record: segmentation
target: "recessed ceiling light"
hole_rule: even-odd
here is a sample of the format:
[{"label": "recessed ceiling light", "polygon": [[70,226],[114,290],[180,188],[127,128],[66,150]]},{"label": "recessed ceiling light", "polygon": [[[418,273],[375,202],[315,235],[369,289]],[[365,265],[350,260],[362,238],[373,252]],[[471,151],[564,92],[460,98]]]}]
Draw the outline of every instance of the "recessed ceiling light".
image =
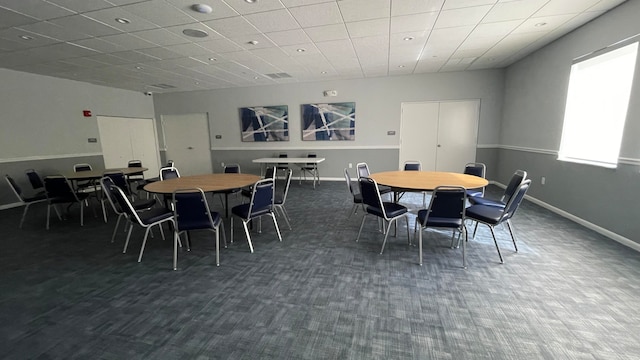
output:
[{"label": "recessed ceiling light", "polygon": [[546,26],[548,24],[545,22],[539,22],[541,23],[537,23],[533,26],[538,27]]},{"label": "recessed ceiling light", "polygon": [[404,65],[399,65],[398,67],[400,68],[404,68],[406,66]]},{"label": "recessed ceiling light", "polygon": [[257,80],[261,78],[258,76],[254,76],[254,80],[255,79]]},{"label": "recessed ceiling light", "polygon": [[248,42],[248,44],[255,45],[257,45],[259,42],[255,40],[252,40]]},{"label": "recessed ceiling light", "polygon": [[327,74],[327,71],[322,71],[321,74]]},{"label": "recessed ceiling light", "polygon": [[131,21],[125,18],[115,18],[115,21],[121,24],[129,24],[130,22]]},{"label": "recessed ceiling light", "polygon": [[194,29],[185,29],[182,31],[184,35],[191,37],[202,38],[207,37],[208,35],[205,31]]},{"label": "recessed ceiling light", "polygon": [[144,69],[140,66],[135,66],[135,69],[142,70],[140,69]]},{"label": "recessed ceiling light", "polygon": [[259,0],[245,0],[245,2],[250,3],[255,3]]},{"label": "recessed ceiling light", "polygon": [[24,40],[33,40],[33,37],[26,35],[20,35],[19,37]]},{"label": "recessed ceiling light", "polygon": [[295,51],[300,52],[304,52],[307,50],[303,48],[299,48]]},{"label": "recessed ceiling light", "polygon": [[210,61],[217,61],[217,59],[212,57],[207,59]]},{"label": "recessed ceiling light", "polygon": [[410,41],[414,39],[414,37],[408,36],[409,37],[404,37],[403,40],[406,41]]},{"label": "recessed ceiling light", "polygon": [[199,85],[200,83],[196,81],[195,84],[195,85]]},{"label": "recessed ceiling light", "polygon": [[191,6],[191,8],[192,10],[197,12],[199,13],[208,14],[212,12],[213,10],[211,6],[204,4],[195,4]]}]

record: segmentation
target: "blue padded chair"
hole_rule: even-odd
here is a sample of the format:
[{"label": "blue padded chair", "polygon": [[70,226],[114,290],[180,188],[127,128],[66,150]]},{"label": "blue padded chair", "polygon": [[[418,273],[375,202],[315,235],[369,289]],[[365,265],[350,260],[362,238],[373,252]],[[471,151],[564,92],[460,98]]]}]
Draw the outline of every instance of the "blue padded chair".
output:
[{"label": "blue padded chair", "polygon": [[421,163],[422,162],[418,161],[408,160],[410,161],[405,161],[403,169],[405,171],[421,171]]},{"label": "blue padded chair", "polygon": [[114,185],[110,185],[109,190],[115,199],[118,205],[123,211],[130,224],[126,240],[124,246],[123,253],[126,253],[128,245],[134,225],[138,225],[145,229],[145,232],[138,260],[140,263],[142,258],[147,239],[151,228],[154,226],[158,225],[163,239],[164,241],[164,234],[161,225],[166,222],[170,222],[175,228],[174,215],[172,211],[162,207],[153,208],[147,211],[139,212],[135,210],[126,194],[121,189]]},{"label": "blue padded chair", "polygon": [[[76,181],[76,190],[82,192],[96,193],[98,189],[96,184],[94,180],[87,180],[83,181]],[[86,163],[80,163],[78,164],[74,164],[73,168],[75,172],[92,171],[91,165]]]},{"label": "blue padded chair", "polygon": [[[430,203],[427,209],[418,210],[416,225],[420,224],[419,241],[419,265],[423,264],[422,242],[423,238],[422,233],[422,229],[433,228],[443,228],[456,230],[465,235],[463,242],[463,267],[466,268],[466,250],[467,230],[464,221],[465,217],[466,197],[466,191],[464,187],[450,186],[440,186],[433,190]],[[452,242],[451,247],[454,247]]]},{"label": "blue padded chair", "polygon": [[356,243],[359,239],[366,219],[369,214],[384,220],[388,224],[385,233],[385,235],[380,254],[382,254],[384,249],[389,232],[392,224],[395,222],[397,227],[397,220],[402,217],[404,217],[407,225],[407,237],[409,245],[410,241],[408,225],[408,210],[405,206],[392,202],[382,202],[380,191],[376,181],[367,177],[360,177],[359,181],[363,202],[365,206],[365,211],[356,241]]},{"label": "blue padded chair", "polygon": [[[463,174],[473,175],[478,177],[485,178],[486,176],[486,165],[483,163],[466,163]],[[467,189],[467,195],[470,196],[480,196],[480,197],[484,196],[484,187],[481,188]]]},{"label": "blue padded chair", "polygon": [[503,194],[500,199],[490,199],[483,196],[468,196],[469,202],[473,205],[482,205],[493,206],[501,208],[504,208],[509,200],[515,193],[519,187],[526,178],[527,172],[523,170],[516,170],[512,177]]},{"label": "blue padded chair", "polygon": [[[220,200],[224,208],[226,209],[228,205],[228,200],[229,194],[232,194],[237,193],[241,191],[241,189],[229,189],[231,190],[226,190],[217,192],[220,196]],[[230,173],[240,174],[241,173],[241,169],[239,164],[225,164],[223,169],[223,173],[229,174]],[[224,196],[224,202],[223,199],[223,194]]]},{"label": "blue padded chair", "polygon": [[[215,232],[216,262],[217,267],[220,263],[219,257],[220,247],[220,231],[222,234],[225,248],[227,247],[222,218],[218,212],[211,211],[207,202],[204,192],[199,188],[191,189],[180,189],[173,192],[174,214],[175,225],[174,234],[174,260],[173,264],[174,270],[177,270],[177,246],[181,233],[186,233],[189,237],[189,231],[196,230],[209,230]],[[189,242],[187,239],[187,250],[190,251]]]},{"label": "blue padded chair", "polygon": [[[263,178],[264,179],[270,179],[274,180],[274,189],[275,187],[275,177],[276,171],[274,167],[267,167],[265,170],[265,174]],[[252,195],[252,187],[248,187],[250,188],[243,188],[241,191],[241,195],[245,197],[250,199]]]},{"label": "blue padded chair", "polygon": [[23,213],[19,224],[19,228],[22,228],[24,221],[30,205],[47,201],[46,194],[42,192],[31,196],[24,196],[22,190],[14,180],[13,178],[8,175],[5,175],[6,180],[10,187],[18,198],[20,202],[24,207]]},{"label": "blue padded chair", "polygon": [[357,213],[357,209],[362,206],[363,201],[362,200],[362,196],[359,191],[360,190],[355,190],[353,185],[347,168],[344,168],[344,173],[345,179],[347,186],[348,189],[353,198],[353,206],[349,213],[348,219],[349,219],[352,215]]},{"label": "blue padded chair", "polygon": [[489,205],[472,205],[466,209],[466,218],[477,222],[473,234],[474,238],[479,223],[487,225],[490,230],[500,259],[500,263],[504,262],[495,236],[494,227],[503,223],[506,223],[508,229],[516,252],[518,251],[515,237],[510,220],[516,212],[531,184],[531,180],[524,180],[517,188],[513,196],[512,195],[504,207],[500,207]]},{"label": "blue padded chair", "polygon": [[[318,163],[307,163],[300,166],[300,170],[299,181],[300,185],[302,182],[302,177],[306,182],[306,177],[307,173],[312,177],[314,190],[316,185],[316,180],[319,185],[320,182],[318,168]],[[314,153],[307,154],[307,158],[317,158],[317,155]]]},{"label": "blue padded chair", "polygon": [[172,166],[167,166],[169,167],[164,167],[160,169],[159,177],[160,181],[176,178],[179,178],[180,176],[178,169]]},{"label": "blue padded chair", "polygon": [[281,193],[276,191],[274,198],[274,210],[277,214],[279,209],[290,231],[292,228],[289,219],[288,214],[284,206],[285,204],[289,189],[293,172],[292,169],[288,169],[285,181],[284,191]]},{"label": "blue padded chair", "polygon": [[[363,162],[364,163],[358,163],[356,166],[358,176],[358,180],[359,179],[363,177],[368,177],[370,176],[370,172],[367,164]],[[380,192],[380,194],[384,195],[385,194],[390,194],[393,198],[393,191],[391,187],[386,186],[382,185],[382,186],[378,185],[378,188]]]},{"label": "blue padded chair", "polygon": [[[282,239],[275,215],[274,210],[274,202],[275,180],[272,178],[266,178],[255,183],[252,187],[250,202],[233,207],[231,213],[235,216],[239,217],[242,221],[249,246],[253,254],[253,247],[247,224],[252,220],[260,218],[266,215],[270,216],[273,220],[274,224],[279,240],[282,241]],[[233,216],[231,218],[231,241],[233,244]]]},{"label": "blue padded chair", "polygon": [[32,169],[26,169],[25,173],[34,191],[39,194],[44,195],[45,195],[44,184],[42,177],[40,176],[36,170]]},{"label": "blue padded chair", "polygon": [[75,191],[68,179],[66,177],[59,175],[55,175],[51,176],[47,176],[44,180],[47,200],[48,204],[47,209],[47,216],[46,229],[49,230],[50,218],[50,209],[53,206],[60,219],[59,212],[57,208],[57,204],[69,204],[67,209],[77,202],[80,206],[80,225],[84,226],[84,209],[83,205],[88,206],[86,199],[89,197],[89,193]]},{"label": "blue padded chair", "polygon": [[[289,163],[285,162],[281,162],[283,163],[277,163],[276,168],[276,177],[278,172],[283,171],[281,172],[286,172],[289,168]],[[278,158],[288,158],[288,154],[286,153],[280,153],[278,156]]]},{"label": "blue padded chair", "polygon": [[[117,220],[112,235],[111,242],[113,243],[120,222],[122,218],[126,218],[126,214],[120,207],[115,194],[113,194],[111,190],[113,186],[117,186],[112,177],[106,175],[100,180],[101,188],[103,189],[104,197],[102,204],[103,208],[103,214],[106,214],[106,210],[104,206],[104,201],[106,200],[110,203],[114,213],[118,215]],[[156,203],[156,199],[147,199],[145,200],[141,199],[132,202],[131,204],[135,211],[150,210]],[[106,221],[106,215],[105,216],[105,223]]]}]

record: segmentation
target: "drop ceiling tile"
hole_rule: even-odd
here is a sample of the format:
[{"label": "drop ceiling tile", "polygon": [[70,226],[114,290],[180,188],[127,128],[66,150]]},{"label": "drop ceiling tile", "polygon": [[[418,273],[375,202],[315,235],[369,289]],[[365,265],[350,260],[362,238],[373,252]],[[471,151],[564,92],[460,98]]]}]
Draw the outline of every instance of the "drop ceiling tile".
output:
[{"label": "drop ceiling tile", "polygon": [[67,17],[54,19],[50,21],[59,26],[93,36],[103,36],[117,34],[122,32],[115,28],[81,15],[74,15]]},{"label": "drop ceiling tile", "polygon": [[0,1],[0,6],[25,15],[42,20],[46,20],[59,17],[67,16],[75,14],[74,12],[51,3],[40,0],[31,0],[9,1],[3,0],[5,1]]},{"label": "drop ceiling tile", "polygon": [[289,9],[291,13],[300,25],[300,26],[304,28],[335,24],[339,24],[343,22],[342,16],[340,10],[335,2],[331,2],[329,3],[323,3],[305,6],[295,7]]},{"label": "drop ceiling tile", "polygon": [[114,5],[104,0],[84,0],[80,1],[76,0],[46,0],[49,2],[60,6],[67,9],[80,13],[112,7]]},{"label": "drop ceiling tile", "polygon": [[131,34],[154,44],[162,46],[180,44],[190,42],[185,37],[177,35],[171,32],[164,29],[160,29],[144,30],[145,31],[132,32]]},{"label": "drop ceiling tile", "polygon": [[[0,38],[10,41],[14,41],[19,43],[25,48],[31,48],[59,43],[60,41],[28,32],[17,28],[10,28],[8,29],[0,30]],[[27,36],[31,39],[24,39],[20,36]]]},{"label": "drop ceiling tile", "polygon": [[477,26],[469,36],[468,41],[473,41],[477,37],[496,37],[500,38],[510,33],[523,23],[523,20],[514,20],[510,21],[506,21],[487,23],[482,23]]},{"label": "drop ceiling tile", "polygon": [[287,7],[292,7],[308,5],[322,3],[330,2],[334,2],[336,0],[281,0],[282,3]]},{"label": "drop ceiling tile", "polygon": [[207,21],[203,23],[220,34],[227,37],[256,34],[260,33],[260,31],[244,18],[240,16],[236,17]]},{"label": "drop ceiling tile", "polygon": [[161,27],[172,26],[192,23],[196,21],[193,17],[189,16],[172,5],[163,0],[152,0],[124,6],[121,9],[132,13],[152,23]]},{"label": "drop ceiling tile", "polygon": [[[180,25],[176,26],[166,27],[164,29],[181,38],[187,42],[197,42],[206,41],[223,38],[223,36],[214,30],[207,26],[202,23],[192,23],[188,24]],[[204,32],[208,34],[208,36],[202,38],[198,38],[185,35],[183,31],[187,29],[194,30],[199,30]]]},{"label": "drop ceiling tile", "polygon": [[466,8],[479,6],[486,5],[494,5],[498,0],[446,0],[442,10],[446,10]]},{"label": "drop ceiling tile", "polygon": [[432,12],[428,13],[421,13],[409,15],[397,16],[391,18],[391,33],[397,33],[419,31],[428,31],[432,29],[438,16],[438,12]]},{"label": "drop ceiling tile", "polygon": [[125,60],[121,58],[119,58],[109,54],[97,54],[99,55],[94,55],[86,57],[90,60],[93,60],[104,64],[113,65],[121,65],[129,63]]},{"label": "drop ceiling tile", "polygon": [[297,22],[287,10],[281,9],[282,10],[277,10],[247,15],[246,14],[245,19],[252,23],[256,28],[262,32],[271,32],[296,29],[300,28]]},{"label": "drop ceiling tile", "polygon": [[269,0],[257,1],[253,3],[248,3],[243,0],[225,0],[225,2],[239,13],[243,15],[280,9],[285,7],[277,0]]},{"label": "drop ceiling tile", "polygon": [[299,44],[304,43],[312,41],[303,29],[296,29],[294,30],[290,30],[274,32],[270,32],[265,34],[267,37],[277,45],[280,46]]},{"label": "drop ceiling tile", "polygon": [[66,63],[68,63],[73,64],[80,67],[92,69],[106,66],[106,64],[101,62],[96,61],[87,57],[77,57],[75,58],[60,60]]},{"label": "drop ceiling tile", "polygon": [[72,43],[85,47],[93,49],[100,52],[108,53],[127,50],[123,46],[107,41],[101,38],[88,38],[90,39],[85,39],[74,41]]},{"label": "drop ceiling tile", "polygon": [[91,36],[69,28],[65,28],[57,25],[53,23],[46,21],[36,23],[27,25],[20,26],[19,29],[43,36],[55,39],[59,41],[71,41],[88,38]]},{"label": "drop ceiling tile", "polygon": [[0,37],[0,50],[7,52],[14,51],[22,49],[26,49],[28,47],[21,43],[21,42],[4,39]]},{"label": "drop ceiling tile", "polygon": [[110,54],[124,59],[132,63],[135,63],[162,60],[160,58],[154,57],[144,53],[131,50],[126,51],[118,52]]},{"label": "drop ceiling tile", "polygon": [[588,11],[607,11],[621,4],[627,0],[602,0],[595,5],[589,8]]},{"label": "drop ceiling tile", "polygon": [[464,27],[459,27],[440,29],[436,29],[432,30],[427,43],[429,46],[443,48],[457,48],[469,35],[473,30],[475,26],[462,26]]},{"label": "drop ceiling tile", "polygon": [[212,8],[212,12],[208,14],[199,13],[190,8],[198,1],[190,0],[165,0],[168,2],[195,19],[199,21],[204,21],[222,18],[237,16],[240,14],[223,1],[215,1],[203,2]]},{"label": "drop ceiling tile", "polygon": [[107,41],[118,44],[127,50],[132,50],[148,48],[156,47],[157,45],[149,42],[143,39],[130,34],[123,33],[123,34],[112,35],[101,37],[101,39]]},{"label": "drop ceiling tile", "polygon": [[517,19],[525,19],[531,16],[545,5],[550,0],[529,0],[525,1],[499,2],[493,7],[482,20],[483,23],[498,22],[507,21]]},{"label": "drop ceiling tile", "polygon": [[388,18],[390,13],[390,0],[351,0],[347,1],[339,1],[338,3],[344,22],[351,22],[374,19],[384,18]]},{"label": "drop ceiling tile", "polygon": [[[316,46],[312,43],[305,44],[301,44],[284,46],[280,47],[282,51],[292,57],[306,56],[315,55],[319,54],[320,52]],[[305,51],[298,51],[303,50]]]},{"label": "drop ceiling tile", "polygon": [[[539,17],[530,18],[526,20],[518,27],[513,31],[514,34],[528,32],[542,32],[547,33],[561,26],[568,21],[575,17],[575,14],[566,14],[562,15]],[[539,25],[544,24],[543,27]]]},{"label": "drop ceiling tile", "polygon": [[[115,7],[85,13],[84,15],[90,18],[108,25],[117,29],[123,32],[129,32],[145,30],[157,28],[158,26],[130,12],[125,11],[121,8]],[[130,23],[122,24],[116,21],[117,18],[125,19],[130,21]]]},{"label": "drop ceiling tile", "polygon": [[239,51],[243,48],[236,43],[228,39],[219,39],[206,41],[198,43],[200,46],[216,53],[223,53]]},{"label": "drop ceiling tile", "polygon": [[13,26],[17,26],[29,24],[39,21],[38,19],[21,14],[4,8],[0,7],[0,29],[5,28],[9,28]]},{"label": "drop ceiling tile", "polygon": [[315,27],[305,28],[304,30],[309,37],[315,42],[335,40],[348,39],[349,37],[345,24],[341,23],[339,24],[327,25]]},{"label": "drop ceiling tile", "polygon": [[478,24],[491,8],[490,4],[489,6],[481,6],[458,9],[442,11],[439,16],[434,27],[435,28],[446,28],[473,25]]},{"label": "drop ceiling tile", "polygon": [[371,36],[384,35],[389,35],[389,18],[383,18],[385,19],[364,20],[366,21],[348,22],[346,24],[347,30],[351,38],[367,37]]},{"label": "drop ceiling tile", "polygon": [[[276,46],[269,38],[262,34],[255,34],[251,35],[245,35],[230,37],[229,39],[237,44],[244,49],[249,50],[261,48],[267,48]],[[251,42],[258,42],[256,43],[249,43]]]},{"label": "drop ceiling tile", "polygon": [[319,42],[315,44],[319,51],[323,53],[325,57],[330,58],[357,58],[355,50],[350,40],[332,40],[334,41]]},{"label": "drop ceiling tile", "polygon": [[551,0],[532,16],[538,17],[542,17],[560,15],[573,14],[577,14],[584,11],[597,4],[600,0]]},{"label": "drop ceiling tile", "polygon": [[191,43],[187,44],[182,44],[166,46],[165,49],[174,52],[181,54],[188,57],[190,56],[205,55],[209,55],[212,53],[211,50],[202,47],[195,43]]}]

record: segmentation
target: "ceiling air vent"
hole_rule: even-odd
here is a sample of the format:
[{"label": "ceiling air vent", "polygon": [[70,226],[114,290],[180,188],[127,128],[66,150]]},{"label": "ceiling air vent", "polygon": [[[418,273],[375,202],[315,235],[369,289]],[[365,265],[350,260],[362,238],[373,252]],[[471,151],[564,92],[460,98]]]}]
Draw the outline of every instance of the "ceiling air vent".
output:
[{"label": "ceiling air vent", "polygon": [[265,74],[267,76],[273,79],[287,78],[291,78],[292,76],[287,73],[283,73],[285,72],[281,73],[277,73]]},{"label": "ceiling air vent", "polygon": [[153,85],[149,85],[149,86],[161,89],[167,89],[176,88],[175,86],[167,84],[151,84]]}]

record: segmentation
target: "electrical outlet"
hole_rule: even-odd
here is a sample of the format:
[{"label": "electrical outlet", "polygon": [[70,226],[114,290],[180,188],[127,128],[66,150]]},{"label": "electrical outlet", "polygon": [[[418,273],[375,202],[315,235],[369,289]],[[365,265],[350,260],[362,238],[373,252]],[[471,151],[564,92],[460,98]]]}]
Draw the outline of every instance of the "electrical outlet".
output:
[{"label": "electrical outlet", "polygon": [[544,177],[541,177],[541,185],[545,185],[546,181],[546,177],[542,176]]},{"label": "electrical outlet", "polygon": [[348,163],[348,166],[351,170],[352,167],[352,163]]}]

